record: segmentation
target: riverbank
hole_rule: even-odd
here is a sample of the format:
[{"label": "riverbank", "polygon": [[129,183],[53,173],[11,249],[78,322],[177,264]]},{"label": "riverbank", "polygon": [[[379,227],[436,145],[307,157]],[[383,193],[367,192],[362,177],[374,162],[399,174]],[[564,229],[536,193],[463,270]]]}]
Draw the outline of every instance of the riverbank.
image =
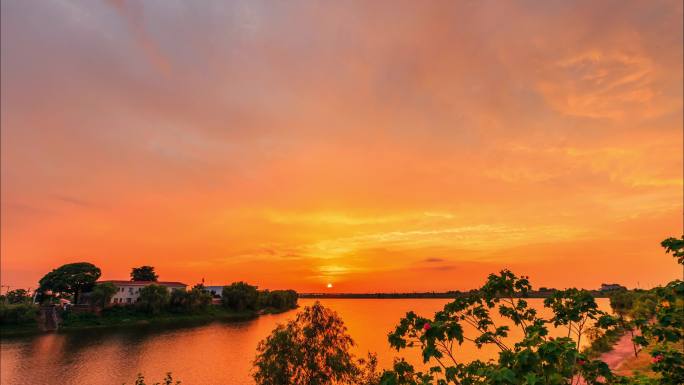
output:
[{"label": "riverbank", "polygon": [[[636,356],[634,352],[634,346],[632,342],[632,335],[629,333],[624,333],[614,342],[610,350],[595,356],[606,363],[614,374],[625,376],[644,375],[647,377],[652,377],[656,375],[651,369],[652,359],[651,350],[656,345],[652,343],[647,347],[639,350]],[[684,351],[684,347],[680,344],[671,344],[670,347]]]},{"label": "riverbank", "polygon": [[[652,360],[651,352],[655,345],[653,343],[639,352],[635,357],[630,335],[625,335],[614,345],[614,349],[601,355],[601,359],[606,362],[614,373],[619,375],[626,376],[643,375],[647,377],[652,377],[657,375],[651,370]],[[684,346],[680,344],[669,344],[670,347],[684,352]]]},{"label": "riverbank", "polygon": [[641,373],[648,372],[648,368],[650,363],[650,357],[647,351],[640,351],[635,355],[634,345],[632,341],[633,334],[623,328],[616,328],[608,331],[592,343],[585,351],[590,358],[598,359],[606,363],[613,372],[617,374],[630,376],[636,373]]},{"label": "riverbank", "polygon": [[[151,315],[127,309],[119,309],[114,313],[101,316],[91,313],[67,314],[56,333],[67,333],[92,329],[112,329],[142,327],[157,325],[162,326],[196,326],[213,322],[239,322],[254,319],[262,315],[283,313],[293,309],[288,308],[284,309],[268,308],[257,311],[248,310],[242,311],[236,311],[228,310],[220,306],[213,306],[201,313],[187,314],[167,312]],[[9,338],[52,333],[40,330],[37,323],[22,325],[1,325],[0,330],[0,338]]]}]

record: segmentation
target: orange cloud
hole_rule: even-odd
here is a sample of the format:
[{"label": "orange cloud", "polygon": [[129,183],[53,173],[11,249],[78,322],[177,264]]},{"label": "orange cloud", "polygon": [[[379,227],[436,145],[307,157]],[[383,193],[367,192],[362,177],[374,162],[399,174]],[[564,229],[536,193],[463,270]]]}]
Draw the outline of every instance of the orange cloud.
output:
[{"label": "orange cloud", "polygon": [[550,66],[548,78],[539,81],[539,89],[551,106],[562,113],[582,117],[616,119],[635,118],[648,118],[676,110],[677,106],[674,101],[658,94],[655,76],[656,69],[648,57],[617,52],[589,51],[554,63]]}]

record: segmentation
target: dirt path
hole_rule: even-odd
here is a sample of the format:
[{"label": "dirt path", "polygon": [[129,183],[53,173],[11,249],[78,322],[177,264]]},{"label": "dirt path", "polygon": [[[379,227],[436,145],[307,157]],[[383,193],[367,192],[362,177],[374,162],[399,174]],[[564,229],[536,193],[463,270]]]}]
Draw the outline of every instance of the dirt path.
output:
[{"label": "dirt path", "polygon": [[[598,358],[606,363],[613,372],[614,372],[625,362],[634,357],[633,345],[631,340],[632,336],[628,333],[625,333],[613,346],[612,350],[604,353]],[[586,381],[580,377],[576,385],[586,385]]]},{"label": "dirt path", "polygon": [[622,363],[631,358],[634,357],[634,353],[633,346],[631,339],[631,335],[629,333],[625,333],[616,343],[611,351],[604,353],[600,356],[600,360],[604,361],[609,366],[611,370],[617,370]]}]

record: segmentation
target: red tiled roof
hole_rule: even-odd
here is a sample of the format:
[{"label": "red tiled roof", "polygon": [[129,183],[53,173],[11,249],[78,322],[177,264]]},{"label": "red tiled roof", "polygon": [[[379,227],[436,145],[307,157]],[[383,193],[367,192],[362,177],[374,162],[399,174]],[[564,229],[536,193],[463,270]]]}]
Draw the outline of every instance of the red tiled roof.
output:
[{"label": "red tiled roof", "polygon": [[152,284],[163,286],[187,286],[187,284],[181,282],[161,281],[144,281],[110,280],[97,281],[97,283],[112,283],[116,285],[139,286],[146,286]]}]

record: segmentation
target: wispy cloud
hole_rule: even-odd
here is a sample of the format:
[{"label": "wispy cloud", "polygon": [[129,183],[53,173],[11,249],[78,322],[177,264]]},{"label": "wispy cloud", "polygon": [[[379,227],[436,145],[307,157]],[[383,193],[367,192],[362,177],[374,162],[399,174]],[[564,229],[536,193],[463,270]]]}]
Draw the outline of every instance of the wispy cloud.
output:
[{"label": "wispy cloud", "polygon": [[67,195],[54,194],[53,196],[56,200],[73,205],[82,207],[87,208],[91,208],[96,206],[95,204],[89,201],[79,198]]},{"label": "wispy cloud", "polygon": [[117,0],[106,0],[106,2],[112,6],[123,19],[128,27],[136,44],[150,63],[161,74],[165,76],[169,76],[172,68],[170,60],[162,52],[159,46],[148,31],[145,22],[145,4],[137,1]]},{"label": "wispy cloud", "polygon": [[444,262],[445,260],[441,258],[437,258],[433,257],[431,258],[427,258],[422,260],[423,262],[432,263]]}]

